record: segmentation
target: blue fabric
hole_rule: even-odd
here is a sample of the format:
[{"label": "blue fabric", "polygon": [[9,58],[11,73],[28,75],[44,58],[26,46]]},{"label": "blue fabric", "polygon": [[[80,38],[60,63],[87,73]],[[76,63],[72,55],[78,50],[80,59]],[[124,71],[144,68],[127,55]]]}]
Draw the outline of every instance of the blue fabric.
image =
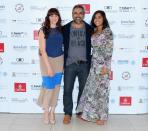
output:
[{"label": "blue fabric", "polygon": [[61,33],[62,32],[60,32],[55,28],[53,28],[49,34],[47,39],[46,40],[46,51],[48,56],[51,57],[57,57],[63,54],[62,46],[63,42],[63,37]]},{"label": "blue fabric", "polygon": [[55,75],[51,77],[49,76],[42,76],[42,82],[43,80],[42,85],[43,87],[49,89],[54,89],[56,86],[61,84],[61,81],[63,73],[56,73]]}]

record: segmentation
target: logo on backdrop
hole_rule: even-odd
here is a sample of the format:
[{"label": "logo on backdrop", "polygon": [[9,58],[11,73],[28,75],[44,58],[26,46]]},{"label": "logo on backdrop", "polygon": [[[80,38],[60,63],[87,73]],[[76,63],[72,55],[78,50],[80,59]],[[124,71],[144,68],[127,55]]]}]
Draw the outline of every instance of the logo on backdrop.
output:
[{"label": "logo on backdrop", "polygon": [[11,19],[11,22],[14,24],[28,24],[29,23],[28,20],[22,19]]},{"label": "logo on backdrop", "polygon": [[24,103],[28,102],[28,99],[26,98],[19,98],[15,97],[17,98],[11,98],[11,101],[15,103]]},{"label": "logo on backdrop", "polygon": [[23,62],[24,60],[24,58],[16,58],[16,61],[19,62]]},{"label": "logo on backdrop", "polygon": [[34,30],[33,33],[34,38],[33,36],[34,41],[35,40],[38,40],[38,30]]},{"label": "logo on backdrop", "polygon": [[18,78],[23,77],[29,77],[29,73],[23,72],[12,72],[12,77],[20,77]]},{"label": "logo on backdrop", "polygon": [[1,11],[5,10],[5,5],[0,5],[0,11]]},{"label": "logo on backdrop", "polygon": [[146,72],[142,72],[141,75],[142,78],[147,79],[148,79],[148,73]]},{"label": "logo on backdrop", "polygon": [[41,25],[43,23],[44,19],[45,18],[36,18],[32,20],[31,23],[32,24],[37,25],[37,24]]},{"label": "logo on backdrop", "polygon": [[148,17],[145,22],[145,26],[148,27]]},{"label": "logo on backdrop", "polygon": [[148,53],[148,46],[144,46],[143,49],[140,50],[140,53]]},{"label": "logo on backdrop", "polygon": [[31,90],[40,90],[42,86],[43,85],[31,85]]},{"label": "logo on backdrop", "polygon": [[41,77],[41,73],[39,72],[33,72],[30,74],[34,77]]},{"label": "logo on backdrop", "polygon": [[31,62],[31,64],[39,64],[39,59],[32,59]]},{"label": "logo on backdrop", "polygon": [[135,12],[137,10],[135,9],[137,8],[133,7],[121,6],[123,7],[119,7],[119,11],[122,12]]},{"label": "logo on backdrop", "polygon": [[0,52],[4,52],[4,43],[0,43]]},{"label": "logo on backdrop", "polygon": [[1,72],[0,70],[0,76],[4,77],[3,76],[5,77],[6,76],[9,74],[6,72]]},{"label": "logo on backdrop", "polygon": [[117,10],[113,9],[113,7],[111,6],[104,6],[104,11],[110,13],[117,13]]},{"label": "logo on backdrop", "polygon": [[148,58],[142,58],[142,67],[148,67]]},{"label": "logo on backdrop", "polygon": [[139,90],[148,91],[148,86],[146,85],[147,86],[143,85],[140,85],[139,88]]},{"label": "logo on backdrop", "polygon": [[0,58],[0,65],[4,64],[3,63],[3,60],[1,56]]},{"label": "logo on backdrop", "polygon": [[33,98],[32,101],[36,104],[38,100],[37,98]]},{"label": "logo on backdrop", "polygon": [[121,20],[121,25],[126,25],[124,26],[129,25],[132,26],[130,25],[135,25],[135,20]]},{"label": "logo on backdrop", "polygon": [[121,39],[133,39],[135,36],[135,34],[118,34],[118,38]]},{"label": "logo on backdrop", "polygon": [[25,38],[27,36],[27,32],[11,32],[11,37],[14,38]]},{"label": "logo on backdrop", "polygon": [[16,4],[15,7],[15,11],[19,13],[20,13],[24,11],[24,8],[23,4]]},{"label": "logo on backdrop", "polygon": [[148,98],[140,98],[138,102],[141,104],[146,103],[148,103]]},{"label": "logo on backdrop", "polygon": [[30,50],[38,50],[39,48],[39,46],[38,45],[34,46],[36,45],[31,45],[30,48]]},{"label": "logo on backdrop", "polygon": [[141,38],[148,38],[148,34],[141,34]]},{"label": "logo on backdrop", "polygon": [[129,80],[131,77],[130,73],[126,71],[127,72],[123,72],[122,74],[122,78],[125,80]]},{"label": "logo on backdrop", "polygon": [[43,11],[48,9],[48,7],[46,6],[40,6],[32,5],[31,7],[30,5],[30,10],[39,11]]},{"label": "logo on backdrop", "polygon": [[117,60],[117,64],[120,65],[129,65],[127,64],[131,65],[135,65],[135,61],[133,60]]},{"label": "logo on backdrop", "polygon": [[24,65],[29,64],[29,62],[25,62],[25,59],[21,57],[19,57],[14,60],[16,61],[11,62],[11,64],[16,65]]},{"label": "logo on backdrop", "polygon": [[85,10],[85,14],[90,14],[90,4],[79,4],[83,6]]},{"label": "logo on backdrop", "polygon": [[123,91],[128,90],[133,90],[135,88],[132,86],[118,86],[117,89],[118,91],[122,91],[125,90]]},{"label": "logo on backdrop", "polygon": [[25,45],[21,45],[23,44],[19,45],[13,45],[13,49],[16,51],[22,52],[27,50],[27,46]]},{"label": "logo on backdrop", "polygon": [[8,101],[6,96],[0,96],[0,102],[7,102]]},{"label": "logo on backdrop", "polygon": [[6,32],[0,30],[0,38],[7,38],[7,36]]},{"label": "logo on backdrop", "polygon": [[148,7],[143,7],[142,9],[145,11],[147,11],[148,9]]},{"label": "logo on backdrop", "polygon": [[134,52],[134,48],[124,47],[121,47],[119,48],[116,49],[118,50],[126,53],[129,52],[127,53]]},{"label": "logo on backdrop", "polygon": [[26,92],[26,83],[14,83],[14,91],[17,92]]},{"label": "logo on backdrop", "polygon": [[126,96],[121,96],[120,99],[120,106],[131,106],[132,104],[132,97]]}]

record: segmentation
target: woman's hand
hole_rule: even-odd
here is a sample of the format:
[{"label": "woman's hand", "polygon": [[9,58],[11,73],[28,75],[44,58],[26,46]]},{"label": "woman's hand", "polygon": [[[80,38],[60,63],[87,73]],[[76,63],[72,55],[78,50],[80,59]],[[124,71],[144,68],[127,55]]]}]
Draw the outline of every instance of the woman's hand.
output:
[{"label": "woman's hand", "polygon": [[101,70],[101,75],[105,75],[109,73],[108,69],[107,68],[103,66]]}]

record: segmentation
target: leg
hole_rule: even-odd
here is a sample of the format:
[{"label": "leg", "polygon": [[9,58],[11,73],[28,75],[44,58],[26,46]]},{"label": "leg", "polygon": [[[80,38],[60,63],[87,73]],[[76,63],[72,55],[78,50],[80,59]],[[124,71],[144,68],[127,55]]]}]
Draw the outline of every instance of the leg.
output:
[{"label": "leg", "polygon": [[49,114],[49,120],[50,124],[55,124],[56,120],[55,122],[55,110],[57,103],[58,98],[60,89],[60,86],[56,86],[54,90],[53,91],[51,101],[51,106]]},{"label": "leg", "polygon": [[78,77],[79,85],[79,91],[78,95],[77,104],[78,105],[80,98],[82,94],[83,90],[85,86],[86,81],[89,73],[89,66],[86,62],[86,64],[83,64],[79,65]]},{"label": "leg", "polygon": [[55,89],[53,89],[51,100],[51,102],[50,103],[52,104],[50,104],[52,108],[53,107],[56,107],[59,95],[60,89],[60,85],[58,86],[56,86]]},{"label": "leg", "polygon": [[55,124],[56,120],[55,122],[55,106],[52,106],[49,113],[49,120],[50,124]]},{"label": "leg", "polygon": [[44,124],[49,124],[49,108],[44,108]]},{"label": "leg", "polygon": [[72,115],[73,103],[72,94],[74,86],[75,79],[77,74],[76,64],[72,64],[68,66],[67,66],[64,71],[64,90],[63,99],[64,109],[65,115],[70,115],[70,116]]},{"label": "leg", "polygon": [[40,93],[37,104],[41,106],[42,107],[44,111],[43,115],[44,121],[45,124],[49,124],[49,117],[50,103],[49,105],[52,93],[52,90],[48,90],[44,88],[42,88],[40,92]]}]

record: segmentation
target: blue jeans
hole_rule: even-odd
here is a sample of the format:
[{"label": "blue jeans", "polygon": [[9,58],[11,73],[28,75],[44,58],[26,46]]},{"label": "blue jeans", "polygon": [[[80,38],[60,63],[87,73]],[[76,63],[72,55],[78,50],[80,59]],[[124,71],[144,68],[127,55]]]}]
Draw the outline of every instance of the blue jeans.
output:
[{"label": "blue jeans", "polygon": [[89,70],[90,68],[88,63],[78,64],[74,63],[69,65],[64,69],[64,90],[63,99],[64,109],[65,115],[69,115],[72,116],[73,104],[72,94],[73,92],[74,84],[76,77],[78,77],[79,87],[79,91],[77,101],[77,106],[79,102],[79,101],[85,85],[89,72]]}]

